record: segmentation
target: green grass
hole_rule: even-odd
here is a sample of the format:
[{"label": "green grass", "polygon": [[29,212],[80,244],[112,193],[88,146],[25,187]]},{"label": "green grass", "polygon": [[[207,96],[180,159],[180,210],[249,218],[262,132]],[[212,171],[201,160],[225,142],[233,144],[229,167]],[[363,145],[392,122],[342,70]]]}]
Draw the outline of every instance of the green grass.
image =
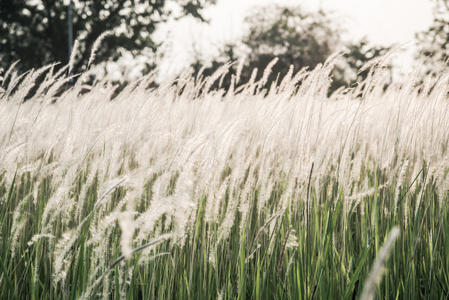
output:
[{"label": "green grass", "polygon": [[[449,285],[448,277],[449,217],[447,204],[441,208],[433,180],[422,175],[427,172],[420,172],[415,184],[423,187],[419,193],[407,193],[409,183],[400,189],[401,200],[396,217],[391,210],[394,206],[394,185],[362,199],[362,203],[344,215],[342,205],[344,200],[340,189],[336,183],[328,183],[319,195],[312,187],[310,194],[310,204],[308,208],[302,203],[294,209],[289,207],[269,224],[272,230],[259,231],[276,211],[266,211],[259,216],[256,210],[258,191],[252,189],[252,201],[242,231],[234,224],[228,237],[217,244],[219,223],[205,221],[204,209],[205,201],[198,203],[194,226],[184,237],[184,246],[178,241],[165,241],[156,246],[154,253],[166,253],[143,264],[139,263],[140,253],[135,253],[125,262],[114,266],[104,281],[109,281],[107,290],[100,286],[98,290],[120,299],[124,295],[128,299],[148,298],[167,299],[216,299],[218,294],[225,299],[327,299],[336,298],[353,299],[361,294],[361,290],[376,256],[388,233],[396,225],[401,233],[386,265],[386,273],[376,292],[380,298],[415,299],[419,298],[446,299]],[[8,187],[2,186],[2,193],[7,193],[8,197],[2,208],[1,274],[2,280],[1,298],[29,299],[76,299],[85,293],[92,283],[90,258],[94,255],[93,246],[85,243],[91,237],[88,230],[91,220],[86,221],[80,230],[80,235],[70,249],[75,254],[67,264],[65,280],[53,285],[53,257],[50,252],[54,245],[53,239],[43,238],[28,246],[27,242],[39,231],[42,209],[48,197],[41,193],[37,205],[30,201],[25,201],[19,215],[25,224],[13,250],[11,232],[14,212],[26,195],[32,192],[33,177],[22,175]],[[116,224],[107,245],[110,250],[106,265],[111,265],[120,255],[120,231]],[[380,171],[367,171],[360,180],[367,178],[369,183],[377,189],[379,179],[387,177]],[[276,207],[284,188],[281,184],[268,199],[272,207]],[[56,220],[52,233],[57,239],[66,228]],[[287,233],[297,238],[297,244],[286,246]],[[96,186],[92,185],[88,199],[95,200]],[[241,224],[242,213],[236,213],[234,223]],[[215,256],[215,266],[209,260],[212,251]],[[85,209],[82,219],[88,217],[89,210]],[[144,207],[147,198],[137,205]],[[95,203],[87,202],[86,207],[92,207]],[[118,195],[110,207],[120,200]],[[408,207],[404,207],[404,199],[408,200]],[[220,219],[225,217],[223,207]],[[105,270],[101,270],[96,277],[100,276]],[[170,232],[170,225],[164,231]]]}]

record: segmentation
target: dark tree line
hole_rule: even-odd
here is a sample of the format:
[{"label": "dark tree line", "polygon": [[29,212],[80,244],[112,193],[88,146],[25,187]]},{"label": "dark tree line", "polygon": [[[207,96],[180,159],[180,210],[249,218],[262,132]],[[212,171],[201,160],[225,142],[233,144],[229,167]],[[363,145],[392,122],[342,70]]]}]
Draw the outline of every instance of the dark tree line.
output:
[{"label": "dark tree line", "polygon": [[[307,12],[299,7],[286,7],[273,5],[252,10],[246,21],[248,29],[240,42],[224,45],[213,61],[207,62],[198,57],[192,66],[194,76],[198,75],[201,69],[203,76],[210,75],[228,61],[238,61],[244,53],[246,60],[241,76],[241,82],[248,81],[254,69],[258,69],[256,80],[260,79],[266,66],[277,56],[278,60],[273,68],[267,84],[280,79],[292,69],[295,73],[305,67],[312,69],[324,61],[337,50],[346,49],[345,53],[333,70],[330,90],[333,91],[342,86],[350,86],[365,79],[368,71],[358,73],[359,69],[368,61],[386,53],[387,47],[373,46],[365,39],[351,43],[345,43],[341,37],[342,28],[336,22],[332,15],[323,11]],[[112,30],[114,32],[105,38],[97,49],[95,63],[118,60],[121,55],[120,49],[130,52],[134,56],[147,55],[144,74],[156,68],[158,61],[154,54],[161,45],[154,41],[153,35],[158,25],[165,22],[170,18],[178,18],[189,15],[204,22],[203,9],[214,4],[217,0],[174,0],[178,8],[175,12],[168,9],[167,0],[72,0],[73,37],[80,42],[74,65],[74,72],[81,72],[86,69],[92,48],[95,42],[102,33]],[[2,0],[0,4],[0,68],[6,69],[19,59],[16,69],[21,72],[55,62],[65,65],[69,61],[68,36],[68,0]],[[421,51],[425,56],[425,62],[430,72],[436,70],[435,66],[448,65],[449,47],[449,0],[435,0],[434,24],[426,31],[417,35]],[[232,75],[236,74],[237,64],[233,64],[222,82],[224,88],[229,87]]]},{"label": "dark tree line", "polygon": [[[130,51],[134,55],[138,55],[149,49],[154,53],[159,46],[154,40],[152,36],[159,24],[167,21],[170,16],[177,17],[188,15],[203,20],[202,9],[216,2],[213,0],[179,0],[171,2],[176,2],[182,14],[173,16],[173,12],[167,9],[167,0],[72,0],[73,30],[73,36],[80,41],[76,62],[74,67],[77,72],[85,69],[94,43],[101,34],[112,29],[115,32],[104,39],[96,54],[96,62],[112,60],[118,60],[120,53],[116,50],[120,48]],[[32,68],[37,68],[50,63],[57,62],[67,64],[69,59],[68,40],[68,1],[56,0],[44,0],[40,1],[24,0],[1,0],[0,5],[0,67],[7,69],[11,64],[20,59],[17,68],[22,71],[26,71]],[[155,67],[155,61],[149,56],[146,67],[149,71]]]}]

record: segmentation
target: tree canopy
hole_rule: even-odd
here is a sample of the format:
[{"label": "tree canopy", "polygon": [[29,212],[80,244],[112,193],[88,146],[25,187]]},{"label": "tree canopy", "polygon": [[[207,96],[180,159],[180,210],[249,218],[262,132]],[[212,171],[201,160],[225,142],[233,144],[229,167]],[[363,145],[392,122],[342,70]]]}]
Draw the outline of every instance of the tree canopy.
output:
[{"label": "tree canopy", "polygon": [[417,36],[421,52],[424,56],[424,62],[427,66],[428,72],[432,72],[432,70],[439,70],[440,67],[449,66],[449,0],[434,0],[435,4],[434,13],[434,21],[430,28],[423,32],[417,34]]},{"label": "tree canopy", "polygon": [[341,44],[338,28],[330,17],[322,11],[315,13],[306,13],[299,7],[266,6],[261,8],[246,18],[246,22],[249,26],[249,31],[242,41],[249,49],[248,59],[250,68],[266,65],[276,57],[280,60],[273,69],[273,73],[283,72],[287,72],[292,64],[295,70],[305,67],[314,68],[317,64],[325,61]]},{"label": "tree canopy", "polygon": [[[326,61],[328,57],[339,50],[346,50],[341,62],[336,65],[332,74],[333,81],[330,87],[330,93],[342,86],[349,86],[357,81],[363,80],[367,75],[367,71],[359,74],[358,70],[369,60],[386,53],[387,48],[379,46],[371,47],[366,39],[351,43],[345,43],[341,37],[342,29],[336,22],[332,15],[321,10],[317,12],[305,12],[300,6],[292,7],[272,5],[256,9],[246,18],[245,22],[248,28],[240,44],[226,44],[215,59],[203,70],[202,75],[210,75],[226,62],[238,60],[238,49],[246,55],[246,63],[240,75],[241,83],[249,80],[254,69],[258,69],[256,80],[262,77],[264,68],[277,57],[278,59],[267,82],[268,86],[279,77],[286,76],[291,68],[295,73],[305,67],[311,69]],[[237,65],[232,65],[229,72],[221,82],[224,88],[230,87],[231,76],[236,74]],[[193,65],[194,75],[198,75],[200,68],[208,64],[197,58]]]},{"label": "tree canopy", "polygon": [[[101,34],[107,31],[114,30],[113,34],[104,39],[102,46],[98,48],[96,55],[96,62],[111,60],[117,60],[119,55],[116,49],[123,48],[135,55],[142,54],[146,49],[154,53],[159,45],[153,40],[152,36],[158,24],[165,21],[173,14],[173,10],[167,9],[167,0],[72,0],[73,22],[73,37],[80,41],[74,69],[80,71],[86,67],[94,43]],[[68,1],[48,0],[9,0],[0,2],[0,66],[6,68],[19,59],[21,63],[16,67],[23,71],[58,61],[66,64],[69,60],[68,41]],[[174,4],[181,13],[173,17],[190,15],[203,21],[202,9],[211,4],[217,0],[175,0],[169,2]],[[146,68],[151,69],[155,63],[148,59]]]}]

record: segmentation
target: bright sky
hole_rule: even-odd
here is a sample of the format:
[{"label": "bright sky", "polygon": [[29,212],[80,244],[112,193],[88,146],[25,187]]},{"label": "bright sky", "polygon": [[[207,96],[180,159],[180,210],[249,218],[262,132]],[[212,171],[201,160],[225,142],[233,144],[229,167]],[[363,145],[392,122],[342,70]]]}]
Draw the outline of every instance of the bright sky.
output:
[{"label": "bright sky", "polygon": [[[365,35],[371,43],[386,46],[393,44],[403,44],[414,40],[415,33],[427,29],[431,24],[433,19],[432,12],[433,5],[432,0],[303,0],[218,0],[216,5],[205,11],[205,16],[210,20],[210,24],[199,23],[191,18],[185,18],[180,21],[170,23],[160,30],[160,38],[166,42],[165,59],[160,74],[163,78],[164,74],[171,74],[191,64],[195,48],[207,58],[213,57],[220,45],[229,42],[238,41],[244,33],[243,19],[254,6],[277,3],[277,4],[300,5],[309,11],[316,10],[321,7],[326,11],[332,11],[334,16],[346,31],[344,36],[345,40],[357,41]],[[395,61],[395,65],[402,69],[408,69],[412,63],[413,44],[411,45],[409,51]]]}]

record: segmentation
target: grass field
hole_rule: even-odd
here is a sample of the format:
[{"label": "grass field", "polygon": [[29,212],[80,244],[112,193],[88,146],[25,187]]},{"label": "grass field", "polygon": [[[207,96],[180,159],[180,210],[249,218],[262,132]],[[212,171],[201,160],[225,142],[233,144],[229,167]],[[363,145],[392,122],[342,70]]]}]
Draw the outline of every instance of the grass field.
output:
[{"label": "grass field", "polygon": [[[327,97],[330,75],[334,60],[330,61],[310,72],[303,71],[287,77],[276,85],[265,85],[270,69],[260,81],[240,82],[236,77],[230,91],[209,89],[222,75],[223,69],[210,78],[195,80],[187,75],[151,90],[152,75],[132,83],[111,100],[115,87],[106,79],[89,88],[82,85],[89,79],[89,72],[82,74],[74,86],[59,95],[60,88],[68,85],[66,75],[52,73],[52,66],[31,72],[18,79],[14,72],[4,72],[0,100],[0,299],[373,299],[447,299],[449,295],[449,125],[448,72],[417,86],[413,73],[401,84],[385,88],[383,59],[372,63],[372,73],[365,82]],[[47,74],[31,100],[23,101],[39,74]]]}]

